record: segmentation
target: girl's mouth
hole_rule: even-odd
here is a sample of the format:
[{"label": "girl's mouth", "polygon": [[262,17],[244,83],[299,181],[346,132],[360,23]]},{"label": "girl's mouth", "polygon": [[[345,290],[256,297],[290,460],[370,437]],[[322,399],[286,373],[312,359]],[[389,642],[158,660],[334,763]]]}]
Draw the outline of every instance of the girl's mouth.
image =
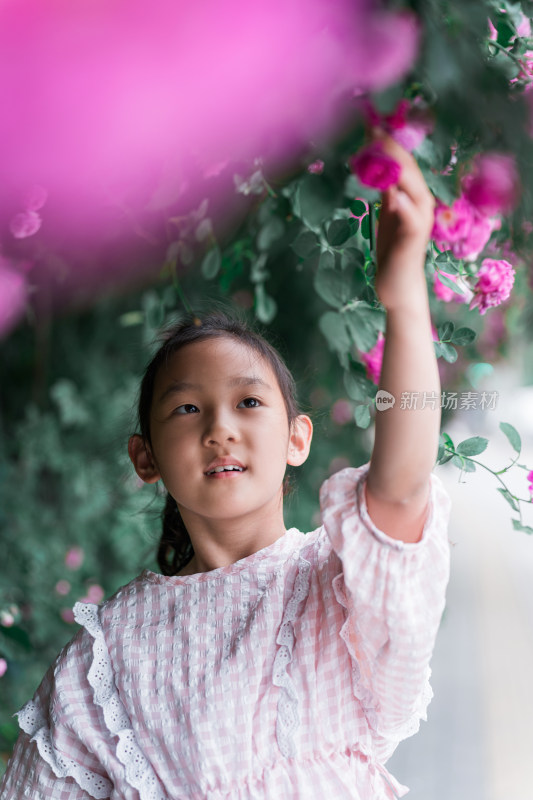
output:
[{"label": "girl's mouth", "polygon": [[207,477],[220,478],[228,478],[246,471],[245,467],[234,465],[228,465],[226,466],[219,466],[212,469],[206,472],[205,474]]}]

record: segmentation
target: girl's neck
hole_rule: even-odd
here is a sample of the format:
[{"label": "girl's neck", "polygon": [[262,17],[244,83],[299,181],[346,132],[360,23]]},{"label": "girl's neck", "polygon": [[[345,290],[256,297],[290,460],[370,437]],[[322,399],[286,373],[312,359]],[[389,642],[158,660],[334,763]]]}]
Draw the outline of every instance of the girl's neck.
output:
[{"label": "girl's neck", "polygon": [[279,539],[286,531],[281,507],[280,512],[274,519],[270,513],[262,518],[255,515],[253,520],[223,521],[210,522],[204,519],[200,521],[189,519],[186,509],[180,509],[184,523],[189,533],[194,552],[193,558],[177,575],[186,575],[207,572],[228,566],[269,546]]}]

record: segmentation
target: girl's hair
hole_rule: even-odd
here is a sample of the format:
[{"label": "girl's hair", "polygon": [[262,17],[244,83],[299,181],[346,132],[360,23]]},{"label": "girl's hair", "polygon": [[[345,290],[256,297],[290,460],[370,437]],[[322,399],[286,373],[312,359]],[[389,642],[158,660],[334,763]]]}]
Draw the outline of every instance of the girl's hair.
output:
[{"label": "girl's hair", "polygon": [[[296,401],[296,389],[294,379],[280,355],[260,334],[249,328],[245,322],[221,312],[213,312],[201,318],[190,316],[163,332],[161,336],[162,344],[148,365],[141,383],[138,410],[139,422],[141,435],[145,443],[152,447],[150,425],[150,416],[155,379],[160,367],[180,349],[189,344],[215,338],[234,338],[254,351],[270,365],[276,376],[285,403],[289,426],[301,412]],[[157,561],[162,573],[168,576],[176,574],[188,563],[194,554],[189,534],[182,519],[177,505],[173,497],[167,492],[166,501],[162,516],[162,534],[157,553]],[[286,481],[283,490],[288,490]]]}]

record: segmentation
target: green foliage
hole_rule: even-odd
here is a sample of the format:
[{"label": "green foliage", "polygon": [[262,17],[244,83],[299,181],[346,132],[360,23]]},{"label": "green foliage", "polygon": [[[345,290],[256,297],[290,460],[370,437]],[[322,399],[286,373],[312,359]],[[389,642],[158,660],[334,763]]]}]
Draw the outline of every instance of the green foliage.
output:
[{"label": "green foliage", "polygon": [[[299,471],[298,491],[287,502],[287,523],[307,530],[317,523],[317,491],[324,477],[344,463],[359,464],[369,456],[362,430],[371,426],[376,388],[362,361],[385,330],[385,313],[374,291],[376,227],[380,209],[380,193],[362,185],[348,170],[349,159],[365,140],[364,122],[357,118],[334,143],[320,145],[323,174],[307,172],[308,155],[283,175],[265,175],[254,161],[247,174],[231,175],[236,190],[247,199],[246,213],[230,230],[207,216],[207,199],[188,215],[169,213],[161,263],[152,286],[131,296],[102,302],[93,311],[61,319],[39,319],[34,332],[23,326],[8,340],[0,370],[0,386],[10,388],[0,399],[0,525],[5,559],[0,581],[0,610],[15,608],[14,624],[0,627],[0,656],[8,660],[8,670],[0,682],[0,750],[8,751],[17,732],[11,714],[32,694],[50,661],[75,630],[60,615],[96,584],[108,595],[145,567],[154,567],[161,498],[148,487],[139,487],[126,455],[127,436],[135,427],[132,409],[142,368],[152,352],[155,333],[161,325],[192,309],[196,312],[219,302],[236,306],[268,328],[296,376],[304,408],[314,416],[315,440],[310,460]],[[513,300],[505,305],[504,334],[495,346],[489,341],[484,324],[500,309],[490,310],[484,319],[464,303],[438,301],[432,287],[435,274],[445,286],[459,293],[475,278],[476,265],[429,246],[426,265],[431,314],[439,336],[434,346],[446,389],[473,388],[467,364],[485,365],[505,356],[511,339],[533,329],[533,306],[525,267],[531,260],[526,222],[533,217],[533,158],[520,60],[531,43],[515,36],[521,10],[533,15],[533,2],[511,3],[499,0],[406,2],[396,4],[414,9],[421,21],[422,41],[419,57],[406,79],[370,98],[381,113],[391,113],[400,99],[416,100],[434,119],[434,131],[414,152],[427,183],[440,201],[450,204],[458,194],[460,176],[474,154],[491,149],[516,154],[524,188],[519,209],[492,235],[491,248],[512,247],[519,263]],[[516,456],[508,466],[495,473],[478,459],[489,443],[477,435],[455,445],[447,433],[441,435],[437,463],[451,463],[461,474],[481,468],[493,473],[502,497],[517,514],[526,499],[513,496],[501,476],[517,463],[521,450],[520,434],[507,422],[499,424]],[[338,398],[346,399],[353,412],[353,423],[334,423],[329,409]],[[78,569],[67,569],[64,556],[74,547],[83,548],[84,560]],[[498,30],[496,43],[488,41],[488,16]],[[515,530],[533,534],[520,518],[511,520]]]}]

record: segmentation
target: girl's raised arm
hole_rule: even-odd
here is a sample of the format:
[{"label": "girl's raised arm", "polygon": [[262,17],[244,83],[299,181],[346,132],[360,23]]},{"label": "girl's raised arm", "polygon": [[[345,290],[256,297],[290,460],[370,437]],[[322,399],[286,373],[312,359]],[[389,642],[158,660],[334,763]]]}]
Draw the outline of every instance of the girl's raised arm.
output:
[{"label": "girl's raised arm", "polygon": [[376,526],[390,536],[408,542],[420,540],[426,516],[429,493],[429,477],[436,460],[440,425],[440,383],[433,343],[426,281],[424,271],[426,250],[433,223],[434,198],[429,190],[414,158],[389,136],[376,132],[386,152],[402,165],[399,183],[384,192],[377,237],[377,262],[376,291],[387,312],[384,355],[379,389],[390,393],[395,401],[376,413],[375,439],[366,486],[366,499],[369,513]]}]

